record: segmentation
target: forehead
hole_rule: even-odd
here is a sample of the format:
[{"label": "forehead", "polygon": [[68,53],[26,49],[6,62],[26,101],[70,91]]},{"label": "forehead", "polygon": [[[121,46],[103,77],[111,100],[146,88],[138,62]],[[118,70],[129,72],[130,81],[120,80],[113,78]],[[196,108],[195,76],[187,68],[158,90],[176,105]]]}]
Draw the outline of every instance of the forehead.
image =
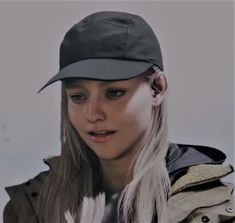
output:
[{"label": "forehead", "polygon": [[64,80],[65,86],[67,88],[83,87],[85,86],[94,85],[92,86],[96,85],[101,87],[115,84],[116,85],[122,86],[135,85],[141,81],[143,79],[139,77],[135,78],[134,78],[126,80],[111,81],[91,80],[85,79],[73,78]]}]

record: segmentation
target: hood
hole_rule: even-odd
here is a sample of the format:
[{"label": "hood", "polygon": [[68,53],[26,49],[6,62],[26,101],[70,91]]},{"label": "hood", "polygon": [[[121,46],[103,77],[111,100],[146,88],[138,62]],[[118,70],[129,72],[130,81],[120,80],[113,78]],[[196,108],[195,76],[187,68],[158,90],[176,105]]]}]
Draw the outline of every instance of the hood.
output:
[{"label": "hood", "polygon": [[189,167],[196,165],[205,164],[221,164],[225,161],[226,157],[226,155],[221,151],[217,149],[211,147],[205,146],[195,145],[170,143],[168,152],[166,158],[166,163],[172,184],[180,177],[186,173]]}]

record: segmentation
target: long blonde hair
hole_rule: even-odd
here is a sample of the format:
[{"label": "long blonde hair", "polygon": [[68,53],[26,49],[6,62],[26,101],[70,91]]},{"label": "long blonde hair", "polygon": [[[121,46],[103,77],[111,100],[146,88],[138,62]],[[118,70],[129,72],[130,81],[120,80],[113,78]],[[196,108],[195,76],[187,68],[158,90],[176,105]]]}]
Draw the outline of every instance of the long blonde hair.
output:
[{"label": "long blonde hair", "polygon": [[[55,166],[49,173],[42,187],[38,203],[37,213],[40,222],[57,223],[61,223],[66,222],[64,214],[68,209],[76,222],[79,222],[84,198],[89,197],[96,197],[103,189],[100,179],[102,179],[102,172],[98,158],[82,139],[72,125],[69,119],[67,105],[67,98],[65,90],[65,83],[62,83],[61,130],[61,137],[62,151],[58,161]],[[151,131],[145,145],[133,162],[133,177],[130,183],[124,189],[121,194],[118,207],[119,211],[118,214],[122,216],[125,223],[134,222],[139,223],[150,222],[156,217],[159,222],[167,222],[166,217],[166,211],[167,201],[170,191],[170,182],[165,161],[165,157],[168,149],[167,132],[167,122],[166,99],[163,99],[162,103],[155,109],[153,109],[152,122]],[[159,70],[154,68],[152,75],[144,75],[149,83],[154,75],[159,74]],[[103,203],[97,205],[97,207],[106,205]]]}]

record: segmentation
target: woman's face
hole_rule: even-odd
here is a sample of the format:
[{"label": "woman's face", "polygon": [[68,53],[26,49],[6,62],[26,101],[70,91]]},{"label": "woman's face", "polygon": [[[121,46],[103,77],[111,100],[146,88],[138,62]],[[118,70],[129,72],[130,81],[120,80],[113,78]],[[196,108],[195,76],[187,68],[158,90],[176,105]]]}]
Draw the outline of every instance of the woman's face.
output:
[{"label": "woman's face", "polygon": [[143,138],[150,127],[153,103],[153,99],[152,92],[147,82],[142,78],[138,77],[133,79],[122,81],[108,81],[104,82],[100,81],[75,79],[66,85],[66,90],[68,101],[68,113],[72,124],[78,133],[85,142],[95,153],[101,160],[114,160],[119,159],[125,156],[129,156],[133,157],[136,153],[137,145],[141,146],[143,142]]}]

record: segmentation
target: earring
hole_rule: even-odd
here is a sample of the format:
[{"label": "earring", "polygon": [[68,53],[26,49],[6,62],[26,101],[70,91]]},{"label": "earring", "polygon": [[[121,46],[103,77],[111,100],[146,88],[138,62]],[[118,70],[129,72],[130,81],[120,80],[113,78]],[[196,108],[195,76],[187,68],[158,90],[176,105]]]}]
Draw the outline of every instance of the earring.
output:
[{"label": "earring", "polygon": [[161,92],[161,88],[160,84],[156,83],[154,79],[152,83],[151,82],[151,87],[154,92],[155,95],[159,94]]}]

